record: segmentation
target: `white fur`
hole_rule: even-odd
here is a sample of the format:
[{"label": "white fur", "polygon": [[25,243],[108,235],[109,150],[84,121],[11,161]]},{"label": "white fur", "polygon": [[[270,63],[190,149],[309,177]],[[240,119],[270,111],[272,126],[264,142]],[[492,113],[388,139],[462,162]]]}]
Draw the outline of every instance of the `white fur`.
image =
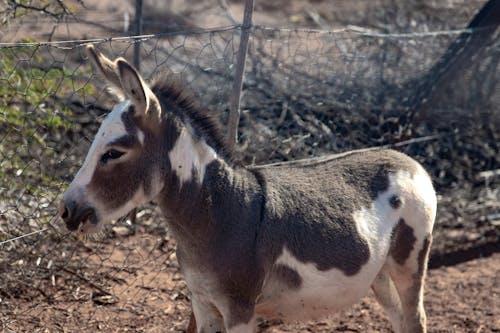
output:
[{"label": "white fur", "polygon": [[171,163],[172,169],[179,178],[181,183],[181,185],[186,182],[191,181],[193,168],[196,170],[201,182],[203,182],[206,166],[211,162],[217,158],[215,151],[202,139],[196,142],[193,139],[192,129],[187,125],[186,127],[182,129],[178,139],[173,148],[169,153],[169,158]]},{"label": "white fur", "polygon": [[416,225],[420,226],[419,232],[426,235],[431,233],[432,231],[436,215],[437,198],[431,181],[427,173],[422,166],[418,165],[418,171],[416,175],[412,178],[413,184],[413,194],[415,195],[414,199],[419,199],[420,205],[416,208],[420,217],[423,215],[426,219],[425,221],[429,221],[432,223],[424,223],[424,221],[420,221],[416,221]]},{"label": "white fur", "polygon": [[144,133],[140,130],[137,131],[137,136],[140,143],[142,146],[144,143],[144,137],[145,139]]},{"label": "white fur", "polygon": [[372,284],[372,288],[375,296],[378,302],[383,308],[391,323],[394,333],[402,333],[403,319],[403,312],[400,299],[395,285],[391,277],[386,265],[384,267],[378,275]]}]

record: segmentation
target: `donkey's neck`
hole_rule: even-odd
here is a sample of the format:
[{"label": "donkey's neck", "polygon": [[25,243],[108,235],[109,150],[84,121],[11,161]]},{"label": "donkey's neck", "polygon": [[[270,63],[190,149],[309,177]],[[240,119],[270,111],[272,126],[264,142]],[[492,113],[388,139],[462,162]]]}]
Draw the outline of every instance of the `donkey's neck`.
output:
[{"label": "donkey's neck", "polygon": [[179,247],[191,249],[195,248],[202,252],[210,252],[218,239],[225,239],[221,235],[228,233],[247,235],[252,239],[253,230],[259,222],[263,203],[261,185],[256,175],[243,168],[233,168],[222,159],[216,158],[206,166],[204,178],[202,183],[192,179],[181,184],[178,176],[174,173],[168,177],[164,189],[157,198],[158,202],[168,221],[170,229],[177,241]]},{"label": "donkey's neck", "polygon": [[207,177],[213,177],[212,165],[216,164],[231,171],[231,169],[210,145],[209,146],[204,138],[196,135],[194,130],[189,123],[182,122],[175,118],[169,118],[165,123],[164,132],[167,136],[174,132],[173,137],[166,138],[165,142],[175,142],[168,149],[167,159],[163,161],[171,166],[162,180],[163,188],[156,199],[167,218],[173,232],[180,237],[193,235],[202,229],[191,225],[200,222],[210,209],[205,182]]}]

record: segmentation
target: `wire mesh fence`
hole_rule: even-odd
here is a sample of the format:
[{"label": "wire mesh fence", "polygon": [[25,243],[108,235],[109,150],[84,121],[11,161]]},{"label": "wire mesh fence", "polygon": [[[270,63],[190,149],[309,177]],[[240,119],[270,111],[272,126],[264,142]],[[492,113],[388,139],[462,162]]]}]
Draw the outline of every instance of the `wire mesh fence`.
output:
[{"label": "wire mesh fence", "polygon": [[[125,327],[133,331],[182,330],[190,297],[175,260],[175,240],[170,237],[166,222],[153,203],[139,210],[136,222],[124,218],[109,225],[104,237],[82,241],[66,233],[56,219],[59,196],[76,173],[99,125],[117,99],[90,66],[83,47],[90,42],[111,58],[121,56],[131,60],[137,38],[108,38],[44,43],[33,42],[0,44],[0,277],[0,318],[3,331],[42,331],[49,326],[54,330],[84,331],[107,330]],[[459,239],[451,239],[443,232],[449,229],[476,230],[471,245],[498,242],[498,228],[491,222],[499,208],[498,179],[493,176],[486,185],[479,172],[499,170],[500,48],[498,34],[488,40],[484,48],[443,87],[436,87],[440,92],[428,110],[417,110],[408,104],[423,83],[422,78],[460,35],[482,38],[480,32],[473,29],[415,33],[387,34],[347,28],[331,31],[253,26],[251,33],[243,91],[239,146],[235,158],[245,164],[274,162],[372,146],[391,145],[420,160],[430,171],[443,198],[438,216],[438,246],[434,251],[449,252]],[[226,121],[240,31],[239,25],[225,28],[164,33],[141,38],[141,71],[148,80],[157,75],[175,75],[200,102]]]}]

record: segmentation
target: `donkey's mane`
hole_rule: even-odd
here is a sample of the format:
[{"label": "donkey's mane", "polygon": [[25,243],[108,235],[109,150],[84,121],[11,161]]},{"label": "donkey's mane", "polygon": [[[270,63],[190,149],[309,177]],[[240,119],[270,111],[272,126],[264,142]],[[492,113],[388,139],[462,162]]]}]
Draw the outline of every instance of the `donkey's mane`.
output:
[{"label": "donkey's mane", "polygon": [[202,137],[222,158],[231,159],[231,152],[224,137],[222,127],[219,121],[216,117],[213,112],[200,106],[196,101],[194,96],[186,91],[186,88],[176,79],[162,75],[152,80],[151,89],[158,98],[163,110],[167,110],[167,114],[172,113],[178,116],[185,123],[187,121],[193,128],[197,136]]}]

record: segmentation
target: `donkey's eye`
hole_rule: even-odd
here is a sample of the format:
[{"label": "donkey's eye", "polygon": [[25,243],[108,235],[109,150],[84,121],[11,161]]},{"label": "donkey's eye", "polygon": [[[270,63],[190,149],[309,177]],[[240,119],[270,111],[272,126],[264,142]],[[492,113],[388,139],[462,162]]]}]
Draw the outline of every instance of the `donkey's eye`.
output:
[{"label": "donkey's eye", "polygon": [[119,158],[125,154],[126,153],[113,149],[111,149],[109,150],[101,156],[100,161],[101,163],[105,164],[110,160],[118,159]]}]

